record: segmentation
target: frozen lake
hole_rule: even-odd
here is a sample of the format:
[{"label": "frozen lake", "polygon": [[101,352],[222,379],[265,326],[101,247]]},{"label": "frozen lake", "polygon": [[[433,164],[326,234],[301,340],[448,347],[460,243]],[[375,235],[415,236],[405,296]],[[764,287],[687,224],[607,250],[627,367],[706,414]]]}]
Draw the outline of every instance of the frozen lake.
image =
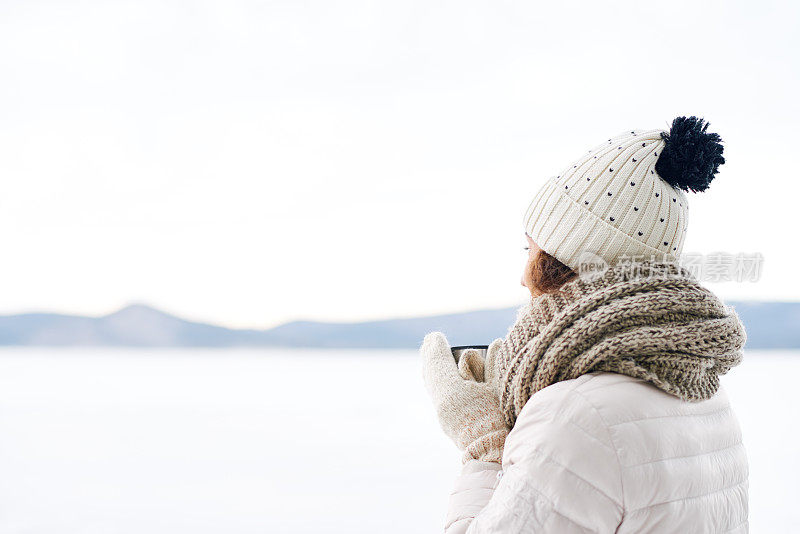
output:
[{"label": "frozen lake", "polygon": [[[0,349],[0,532],[7,534],[99,534],[308,533],[315,532],[381,533],[440,532],[451,483],[460,465],[458,451],[440,431],[422,384],[416,351],[25,349]],[[724,380],[741,421],[750,458],[751,532],[800,532],[797,505],[800,500],[800,430],[798,426],[800,353],[752,352]]]}]

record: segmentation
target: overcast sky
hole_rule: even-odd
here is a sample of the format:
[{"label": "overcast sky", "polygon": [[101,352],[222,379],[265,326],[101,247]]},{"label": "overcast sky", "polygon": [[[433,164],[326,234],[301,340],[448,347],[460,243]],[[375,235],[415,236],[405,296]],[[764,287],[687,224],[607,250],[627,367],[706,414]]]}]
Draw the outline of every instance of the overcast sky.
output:
[{"label": "overcast sky", "polygon": [[603,2],[409,1],[152,2],[0,0],[0,244],[3,252],[0,307],[2,313],[41,310],[100,315],[132,302],[145,302],[186,317],[234,326],[263,327],[298,318],[345,321],[518,305],[526,294],[518,282],[524,262],[522,215],[538,187],[565,164],[608,137],[630,129],[666,128],[676,115],[702,115],[724,139],[726,161],[708,192],[693,197],[686,252],[761,252],[765,259],[760,282],[712,286],[725,298],[799,299],[797,233],[800,229],[800,178],[797,166],[800,78],[797,2]]}]

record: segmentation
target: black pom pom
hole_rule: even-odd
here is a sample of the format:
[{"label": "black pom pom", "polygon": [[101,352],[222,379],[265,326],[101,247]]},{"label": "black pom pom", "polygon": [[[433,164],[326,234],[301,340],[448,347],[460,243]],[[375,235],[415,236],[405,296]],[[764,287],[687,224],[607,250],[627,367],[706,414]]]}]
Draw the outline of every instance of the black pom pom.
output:
[{"label": "black pom pom", "polygon": [[715,133],[706,133],[708,123],[696,117],[675,117],[669,132],[662,132],[661,136],[666,143],[656,163],[655,169],[659,176],[675,188],[696,192],[706,190],[718,171],[718,167],[725,162],[720,136]]}]

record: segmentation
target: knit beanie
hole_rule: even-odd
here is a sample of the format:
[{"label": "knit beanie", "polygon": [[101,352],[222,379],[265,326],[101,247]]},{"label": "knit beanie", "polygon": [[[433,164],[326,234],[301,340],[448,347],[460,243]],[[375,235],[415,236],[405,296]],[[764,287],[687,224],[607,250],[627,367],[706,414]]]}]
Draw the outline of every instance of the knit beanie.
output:
[{"label": "knit beanie", "polygon": [[693,116],[674,118],[670,130],[629,130],[607,140],[575,160],[544,184],[532,200],[524,215],[525,231],[539,247],[578,273],[581,265],[588,258],[600,259],[607,265],[614,265],[624,258],[638,258],[656,261],[675,261],[679,259],[685,241],[688,219],[688,191],[704,191],[718,171],[718,166],[725,162],[719,134],[707,132],[708,123]]}]

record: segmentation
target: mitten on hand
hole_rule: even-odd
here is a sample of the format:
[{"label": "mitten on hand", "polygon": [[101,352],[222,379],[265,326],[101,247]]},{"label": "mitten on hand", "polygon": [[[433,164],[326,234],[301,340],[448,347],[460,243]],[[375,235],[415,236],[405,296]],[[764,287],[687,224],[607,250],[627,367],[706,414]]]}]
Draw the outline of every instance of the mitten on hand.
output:
[{"label": "mitten on hand", "polygon": [[487,353],[487,363],[477,351],[464,351],[457,365],[447,339],[441,332],[432,332],[425,336],[420,350],[423,361],[423,380],[436,409],[440,424],[444,431],[464,453],[462,462],[472,459],[500,463],[505,440],[509,430],[501,413],[499,400],[493,382],[494,363],[488,355],[494,355],[494,342]]}]

